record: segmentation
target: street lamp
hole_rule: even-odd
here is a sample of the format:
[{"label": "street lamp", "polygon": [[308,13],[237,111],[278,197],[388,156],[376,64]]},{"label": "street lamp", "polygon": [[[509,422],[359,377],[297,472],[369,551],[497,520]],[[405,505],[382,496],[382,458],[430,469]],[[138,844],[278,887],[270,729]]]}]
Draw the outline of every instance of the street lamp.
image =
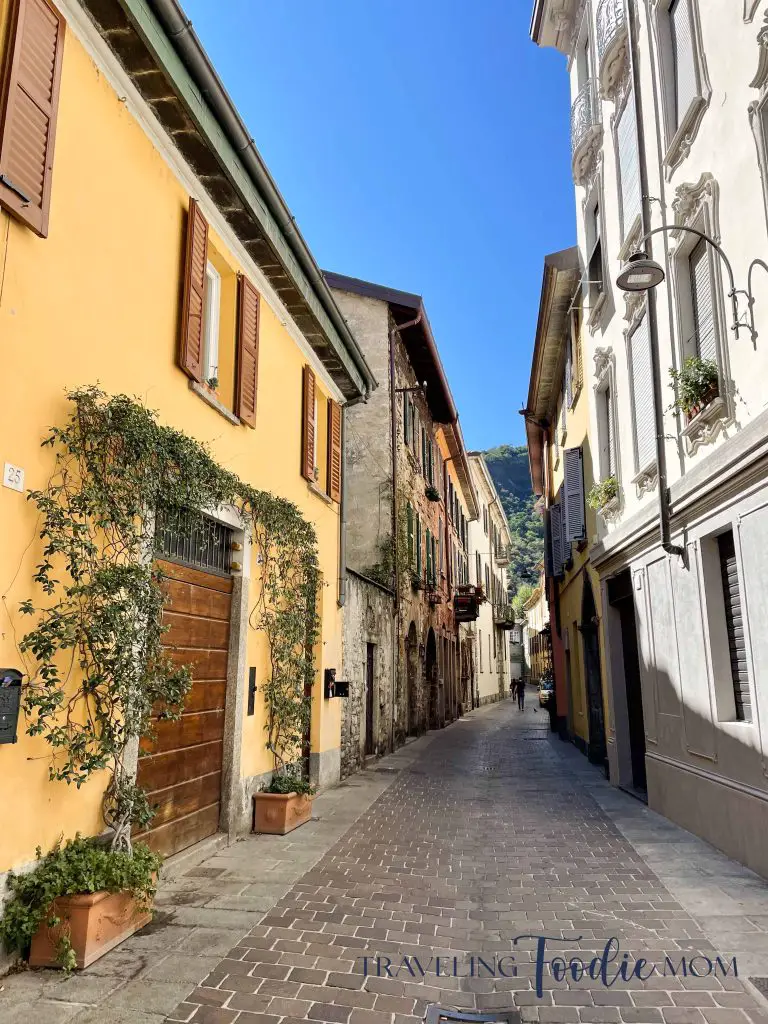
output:
[{"label": "street lamp", "polygon": [[[742,328],[749,328],[753,344],[757,336],[754,319],[754,297],[752,293],[752,275],[755,268],[759,266],[768,271],[768,265],[761,259],[754,259],[749,266],[747,290],[737,290],[731,263],[720,245],[706,233],[698,229],[681,225],[668,225],[655,228],[642,237],[637,245],[641,246],[654,235],[660,233],[685,232],[704,240],[717,252],[726,269],[730,287],[728,295],[731,301],[733,320],[731,328],[737,338]],[[655,288],[665,280],[664,268],[657,262],[648,258],[644,251],[639,250],[631,255],[616,280],[617,288],[627,292],[646,292]],[[739,294],[746,295],[749,309],[749,323],[742,323],[737,298]]]}]

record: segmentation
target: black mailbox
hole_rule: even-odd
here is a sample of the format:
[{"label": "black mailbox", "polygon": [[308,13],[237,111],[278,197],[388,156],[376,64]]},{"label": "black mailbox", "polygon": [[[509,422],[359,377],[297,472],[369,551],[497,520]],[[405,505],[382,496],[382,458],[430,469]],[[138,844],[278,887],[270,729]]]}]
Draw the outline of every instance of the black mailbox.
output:
[{"label": "black mailbox", "polygon": [[16,743],[17,739],[17,727],[20,704],[22,673],[15,669],[2,668],[0,672],[0,744]]},{"label": "black mailbox", "polygon": [[324,699],[330,699],[335,696],[335,685],[336,669],[325,669],[324,674]]},{"label": "black mailbox", "polygon": [[349,681],[344,681],[336,680],[334,688],[334,697],[341,697],[345,698],[349,696]]}]

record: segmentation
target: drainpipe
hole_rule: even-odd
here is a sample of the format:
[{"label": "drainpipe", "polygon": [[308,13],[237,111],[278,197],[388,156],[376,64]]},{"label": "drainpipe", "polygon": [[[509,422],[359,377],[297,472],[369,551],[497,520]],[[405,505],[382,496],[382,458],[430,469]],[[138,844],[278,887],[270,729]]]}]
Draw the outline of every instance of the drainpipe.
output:
[{"label": "drainpipe", "polygon": [[[394,588],[394,604],[393,617],[397,620],[399,613],[400,598],[399,549],[399,532],[397,498],[398,475],[397,470],[397,428],[395,360],[395,341],[405,329],[418,325],[423,317],[420,312],[413,320],[400,325],[393,324],[389,331],[389,372],[390,394],[390,435],[392,458],[392,521],[393,535],[392,539]],[[393,657],[391,733],[391,750],[395,750],[395,717],[396,685],[399,656],[399,637],[396,621],[393,630]]]},{"label": "drainpipe", "polygon": [[[667,472],[661,385],[659,361],[659,338],[655,290],[651,289],[647,294],[647,312],[649,328],[651,365],[653,389],[659,500],[660,535],[663,551],[673,555],[684,555],[684,549],[671,543],[669,495]],[[643,238],[650,230],[650,205],[646,159],[646,147],[640,83],[639,62],[635,29],[635,0],[628,0],[627,22],[630,68],[636,112],[638,155],[641,195],[641,229]],[[648,239],[647,246],[648,255],[652,258],[651,243]]]},{"label": "drainpipe", "polygon": [[347,490],[346,471],[346,406],[341,406],[341,490],[339,508],[339,556],[338,579],[338,595],[337,602],[339,607],[345,607],[347,592],[346,547],[347,532],[346,509]]}]

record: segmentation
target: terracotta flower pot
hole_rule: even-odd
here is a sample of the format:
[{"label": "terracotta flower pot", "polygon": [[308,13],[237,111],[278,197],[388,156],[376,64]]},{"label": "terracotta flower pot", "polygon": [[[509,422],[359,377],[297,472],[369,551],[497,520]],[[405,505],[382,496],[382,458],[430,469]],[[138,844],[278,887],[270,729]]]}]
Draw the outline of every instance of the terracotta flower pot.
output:
[{"label": "terracotta flower pot", "polygon": [[313,798],[309,795],[293,793],[285,794],[261,793],[254,794],[254,816],[253,831],[257,833],[284,835],[311,819]]},{"label": "terracotta flower pot", "polygon": [[152,912],[139,905],[132,894],[125,892],[112,893],[101,891],[97,893],[59,897],[53,903],[52,914],[63,921],[56,927],[48,927],[48,914],[32,940],[29,963],[33,967],[59,967],[56,946],[63,929],[67,931],[76,957],[76,968],[84,969],[152,920]]}]

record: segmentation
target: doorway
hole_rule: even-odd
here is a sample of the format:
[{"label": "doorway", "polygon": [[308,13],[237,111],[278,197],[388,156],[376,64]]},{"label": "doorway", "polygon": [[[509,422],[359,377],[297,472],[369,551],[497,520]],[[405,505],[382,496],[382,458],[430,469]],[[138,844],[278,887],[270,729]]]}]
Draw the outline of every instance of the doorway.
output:
[{"label": "doorway", "polygon": [[607,770],[607,748],[605,734],[601,665],[597,615],[592,588],[589,579],[585,576],[582,604],[582,621],[580,627],[582,637],[588,706],[588,723],[589,727],[588,758],[592,763],[601,765]]},{"label": "doorway", "polygon": [[365,755],[370,756],[375,753],[373,719],[374,715],[375,661],[375,644],[368,642],[366,646],[366,709],[365,732]]},{"label": "doorway", "polygon": [[633,789],[647,800],[647,787],[645,758],[646,748],[637,630],[630,570],[626,570],[608,581],[608,597],[610,605],[619,613],[623,664]]},{"label": "doorway", "polygon": [[429,727],[434,729],[439,727],[438,686],[437,647],[434,631],[430,626],[427,637],[426,648],[426,682],[429,694],[429,713],[428,717]]},{"label": "doorway", "polygon": [[415,623],[411,622],[407,635],[406,644],[407,687],[408,713],[408,735],[413,736],[419,735],[420,727],[418,710],[419,704],[418,684],[419,654],[417,634]]}]

